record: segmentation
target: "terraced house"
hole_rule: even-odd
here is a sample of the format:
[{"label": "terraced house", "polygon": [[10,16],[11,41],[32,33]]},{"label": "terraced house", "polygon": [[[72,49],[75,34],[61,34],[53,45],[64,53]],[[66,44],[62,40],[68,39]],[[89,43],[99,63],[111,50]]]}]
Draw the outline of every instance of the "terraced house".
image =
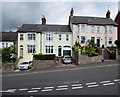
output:
[{"label": "terraced house", "polygon": [[76,41],[78,42],[82,45],[80,46],[86,46],[88,42],[88,40],[91,40],[92,38],[97,45],[97,47],[100,47],[115,46],[114,41],[117,40],[117,25],[110,17],[110,10],[107,11],[106,16],[107,17],[94,17],[78,16],[73,16],[74,11],[75,10],[71,9],[71,14],[69,18],[69,24],[73,34],[73,45]]},{"label": "terraced house", "polygon": [[68,25],[50,25],[46,24],[46,19],[43,15],[42,20],[42,24],[23,24],[19,29],[17,32],[18,32],[18,58],[22,57],[21,58],[21,61],[28,61],[33,59],[33,54],[41,53],[44,54],[56,54],[56,56],[62,56],[66,54],[72,55],[71,50],[72,52],[72,34],[71,30]]},{"label": "terraced house", "polygon": [[74,12],[73,7],[70,12],[69,20],[68,25],[52,25],[46,24],[46,19],[43,15],[42,20],[42,24],[24,24],[19,28],[17,32],[18,32],[18,58],[21,58],[20,62],[21,61],[29,61],[33,59],[33,54],[41,53],[44,54],[55,54],[60,57],[67,54],[72,56],[72,47],[75,43],[76,41],[80,43],[81,46],[85,46],[88,44],[88,40],[93,39],[94,41],[97,45],[97,47],[104,47],[111,46],[115,46],[114,41],[117,40],[117,26],[118,26],[110,17],[110,10],[107,11],[106,17],[94,17],[78,16],[74,16]]}]

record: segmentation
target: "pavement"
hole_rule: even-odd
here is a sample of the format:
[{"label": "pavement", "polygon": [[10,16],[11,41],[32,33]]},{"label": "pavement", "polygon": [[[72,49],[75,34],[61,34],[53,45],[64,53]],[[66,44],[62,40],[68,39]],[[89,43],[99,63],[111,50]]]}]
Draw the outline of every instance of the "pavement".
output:
[{"label": "pavement", "polygon": [[58,65],[55,67],[44,68],[38,69],[23,70],[16,70],[13,72],[5,72],[1,73],[4,77],[4,75],[8,76],[7,75],[9,76],[10,74],[10,76],[15,74],[16,75],[29,74],[33,73],[31,74],[35,73],[33,74],[40,73],[51,72],[62,71],[66,71],[72,69],[70,70],[81,69],[96,68],[100,67],[109,66],[116,65],[120,65],[120,59],[119,61],[117,60],[104,60],[106,61],[92,64],[87,64],[75,65],[74,63],[72,64],[66,64]]}]

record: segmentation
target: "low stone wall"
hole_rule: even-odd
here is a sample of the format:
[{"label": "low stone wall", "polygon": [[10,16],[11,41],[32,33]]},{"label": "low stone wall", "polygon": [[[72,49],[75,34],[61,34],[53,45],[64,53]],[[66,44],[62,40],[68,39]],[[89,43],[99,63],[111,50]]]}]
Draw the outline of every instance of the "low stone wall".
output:
[{"label": "low stone wall", "polygon": [[78,65],[84,64],[88,64],[101,62],[102,56],[102,55],[99,56],[89,57],[85,55],[79,55],[78,61]]},{"label": "low stone wall", "polygon": [[33,69],[36,69],[47,68],[56,66],[56,61],[54,60],[34,60],[33,63]]},{"label": "low stone wall", "polygon": [[10,72],[14,71],[14,64],[12,63],[7,63],[3,65],[2,66],[2,72]]}]

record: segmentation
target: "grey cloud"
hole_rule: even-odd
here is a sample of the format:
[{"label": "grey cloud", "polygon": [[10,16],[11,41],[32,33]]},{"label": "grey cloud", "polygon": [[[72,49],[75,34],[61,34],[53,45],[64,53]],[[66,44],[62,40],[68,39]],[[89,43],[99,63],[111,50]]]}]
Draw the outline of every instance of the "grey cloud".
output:
[{"label": "grey cloud", "polygon": [[41,22],[41,16],[44,15],[45,15],[47,19],[47,23],[62,24],[60,23],[67,24],[68,24],[69,13],[71,8],[74,8],[75,12],[74,14],[77,15],[86,15],[101,16],[105,16],[107,9],[107,5],[110,4],[110,9],[113,14],[114,12],[113,16],[114,15],[118,14],[114,11],[117,10],[117,2],[113,3],[115,2],[108,3],[107,1],[106,3],[102,2],[68,2],[5,2],[7,3],[2,3],[2,30],[5,31],[9,30],[16,29],[16,27],[22,24],[40,24]]}]

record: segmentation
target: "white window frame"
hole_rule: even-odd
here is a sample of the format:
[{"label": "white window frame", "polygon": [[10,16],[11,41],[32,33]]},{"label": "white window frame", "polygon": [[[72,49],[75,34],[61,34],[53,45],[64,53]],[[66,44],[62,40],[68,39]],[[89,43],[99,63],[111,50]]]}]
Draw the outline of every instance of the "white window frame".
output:
[{"label": "white window frame", "polygon": [[35,45],[27,45],[27,51],[30,55],[31,54],[35,53],[36,49]]},{"label": "white window frame", "polygon": [[100,26],[97,26],[97,33],[100,33]]},{"label": "white window frame", "polygon": [[69,41],[69,34],[66,34],[66,41]]},{"label": "white window frame", "polygon": [[91,26],[91,33],[95,33],[95,26]]},{"label": "white window frame", "polygon": [[86,28],[85,24],[82,24],[81,27],[81,32],[85,32]]},{"label": "white window frame", "polygon": [[112,30],[112,26],[109,26],[108,29],[108,33],[112,34],[110,33],[114,32]]},{"label": "white window frame", "polygon": [[20,34],[20,41],[23,41],[24,40],[23,35],[24,34]]},{"label": "white window frame", "polygon": [[108,40],[108,44],[112,44],[112,37],[109,37]]},{"label": "white window frame", "polygon": [[45,45],[45,53],[48,54],[53,54],[54,48],[54,46],[52,45]]},{"label": "white window frame", "polygon": [[58,34],[59,40],[60,42],[62,39],[62,34]]},{"label": "white window frame", "polygon": [[35,40],[36,38],[36,34],[34,33],[29,33],[27,34],[28,40]]},{"label": "white window frame", "polygon": [[[82,36],[81,37],[81,41],[80,42],[81,44],[85,44],[86,38],[85,36]],[[83,37],[84,37],[84,43],[83,41]]]},{"label": "white window frame", "polygon": [[46,40],[49,41],[53,41],[53,33],[46,33],[45,36],[46,36]]}]

